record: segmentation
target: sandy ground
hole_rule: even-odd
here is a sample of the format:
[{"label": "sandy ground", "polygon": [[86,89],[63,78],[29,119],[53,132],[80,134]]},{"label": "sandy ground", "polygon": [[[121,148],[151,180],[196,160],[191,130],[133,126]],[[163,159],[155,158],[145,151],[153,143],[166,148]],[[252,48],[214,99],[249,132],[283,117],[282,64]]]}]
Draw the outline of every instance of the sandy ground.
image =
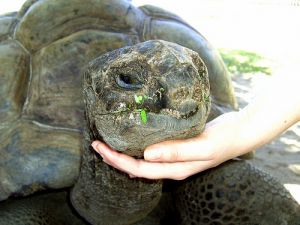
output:
[{"label": "sandy ground", "polygon": [[[267,172],[279,180],[291,193],[300,205],[300,123],[297,123],[277,138],[270,143],[256,150],[255,158],[251,161],[253,165]],[[248,75],[234,75],[232,78],[236,94],[240,108],[244,107],[246,105],[253,99],[255,94],[262,86],[266,86],[270,78],[272,77],[261,74],[252,74]]]}]

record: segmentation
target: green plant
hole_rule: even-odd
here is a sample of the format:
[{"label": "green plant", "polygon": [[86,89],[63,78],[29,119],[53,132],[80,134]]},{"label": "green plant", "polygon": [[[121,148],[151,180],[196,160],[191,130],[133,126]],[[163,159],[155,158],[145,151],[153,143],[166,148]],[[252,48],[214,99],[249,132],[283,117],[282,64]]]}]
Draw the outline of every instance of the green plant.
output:
[{"label": "green plant", "polygon": [[147,113],[145,109],[142,109],[140,112],[140,116],[143,123],[146,124],[147,122]]},{"label": "green plant", "polygon": [[[135,102],[139,105],[143,105],[144,102],[149,99],[152,100],[156,97],[155,96],[159,98],[160,100],[162,97],[162,93],[165,91],[164,88],[161,88],[157,90],[156,91],[151,97],[147,95],[134,95],[134,98]],[[144,124],[146,124],[148,120],[147,115],[147,109],[144,107],[143,107],[139,109],[135,109],[132,111],[139,112],[141,120]]]},{"label": "green plant", "polygon": [[[140,115],[141,121],[145,124],[146,124],[148,119],[147,118],[147,113],[146,108],[141,108],[143,109],[136,109],[134,110],[140,113]],[[134,95],[135,102],[140,105],[142,105],[143,104],[145,100],[149,99],[149,96],[145,95],[141,96],[143,95]]]},{"label": "green plant", "polygon": [[[147,113],[148,109],[144,106],[144,102],[147,100],[157,101],[156,100],[156,99],[160,99],[162,98],[162,94],[165,90],[162,88],[161,88],[157,90],[156,91],[151,97],[147,95],[134,95],[134,100],[137,105],[137,106],[131,103],[127,104],[123,102],[119,103],[119,107],[114,111],[111,113],[119,113],[128,112],[139,113],[140,117],[141,120],[143,124],[146,124],[148,120],[148,116]],[[132,113],[131,113],[129,118],[134,118]]]},{"label": "green plant", "polygon": [[272,73],[270,65],[270,61],[258,54],[257,53],[243,50],[235,49],[219,49],[219,51],[228,69],[231,73],[263,73],[267,75],[269,75]]}]

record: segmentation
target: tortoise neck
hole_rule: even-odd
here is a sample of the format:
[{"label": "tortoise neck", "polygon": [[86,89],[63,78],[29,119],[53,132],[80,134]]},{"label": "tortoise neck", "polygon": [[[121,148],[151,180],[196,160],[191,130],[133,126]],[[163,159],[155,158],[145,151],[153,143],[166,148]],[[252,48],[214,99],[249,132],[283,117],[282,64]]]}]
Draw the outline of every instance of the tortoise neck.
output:
[{"label": "tortoise neck", "polygon": [[71,192],[71,202],[80,215],[92,224],[101,224],[105,225],[114,224],[130,224],[143,218],[157,205],[161,195],[162,181],[155,181],[143,179],[131,179],[125,174],[109,166],[103,162],[101,157],[92,148],[90,134],[85,132],[84,138],[81,168],[79,177]]}]

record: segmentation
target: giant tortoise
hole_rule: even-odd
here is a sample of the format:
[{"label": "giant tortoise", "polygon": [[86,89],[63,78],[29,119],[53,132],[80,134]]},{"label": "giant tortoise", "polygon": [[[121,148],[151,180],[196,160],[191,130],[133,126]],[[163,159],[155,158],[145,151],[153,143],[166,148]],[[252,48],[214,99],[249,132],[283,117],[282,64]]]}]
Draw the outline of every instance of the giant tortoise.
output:
[{"label": "giant tortoise", "polygon": [[[236,110],[237,106],[229,76],[223,63],[216,51],[203,36],[177,16],[164,10],[151,6],[135,7],[127,0],[27,0],[18,13],[10,13],[0,17],[0,56],[1,60],[0,77],[0,201],[0,224],[101,224],[105,225],[156,223],[193,224],[300,224],[300,208],[278,182],[241,160],[234,160],[180,182],[168,182],[140,179],[133,179],[103,163],[101,157],[94,153],[90,146],[91,140],[100,139],[117,150],[135,157],[142,157],[143,149],[148,145],[162,140],[191,137],[201,132],[206,122],[227,111]],[[73,186],[70,197],[72,208],[63,200],[67,198],[64,193],[44,193],[62,189],[67,192]],[[162,198],[163,186],[165,191]]]}]

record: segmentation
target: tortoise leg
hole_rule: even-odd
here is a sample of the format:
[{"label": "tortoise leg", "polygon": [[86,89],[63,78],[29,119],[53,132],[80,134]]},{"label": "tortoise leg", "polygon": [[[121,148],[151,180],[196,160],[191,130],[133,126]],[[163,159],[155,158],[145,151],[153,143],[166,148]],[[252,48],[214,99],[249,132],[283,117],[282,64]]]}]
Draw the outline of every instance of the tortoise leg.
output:
[{"label": "tortoise leg", "polygon": [[4,200],[11,196],[25,196],[41,190],[50,189],[56,189],[68,187],[73,185],[79,173],[80,159],[80,134],[66,130],[60,129],[54,129],[27,121],[19,120],[2,129],[0,125],[0,201]]},{"label": "tortoise leg", "polygon": [[232,160],[217,167],[196,175],[180,183],[174,192],[174,198],[176,206],[180,219],[180,224],[195,224],[216,225],[220,224],[233,225],[241,224],[256,225],[269,225],[273,224],[300,225],[300,207],[287,190],[282,185],[269,175],[253,167],[243,160]]},{"label": "tortoise leg", "polygon": [[22,224],[33,225],[63,225],[67,224],[78,225],[83,225],[87,223],[80,219],[71,209],[68,204],[68,197],[66,192],[60,192],[56,193],[51,193],[28,197],[21,199],[10,199],[0,203],[0,225],[18,225]]}]

